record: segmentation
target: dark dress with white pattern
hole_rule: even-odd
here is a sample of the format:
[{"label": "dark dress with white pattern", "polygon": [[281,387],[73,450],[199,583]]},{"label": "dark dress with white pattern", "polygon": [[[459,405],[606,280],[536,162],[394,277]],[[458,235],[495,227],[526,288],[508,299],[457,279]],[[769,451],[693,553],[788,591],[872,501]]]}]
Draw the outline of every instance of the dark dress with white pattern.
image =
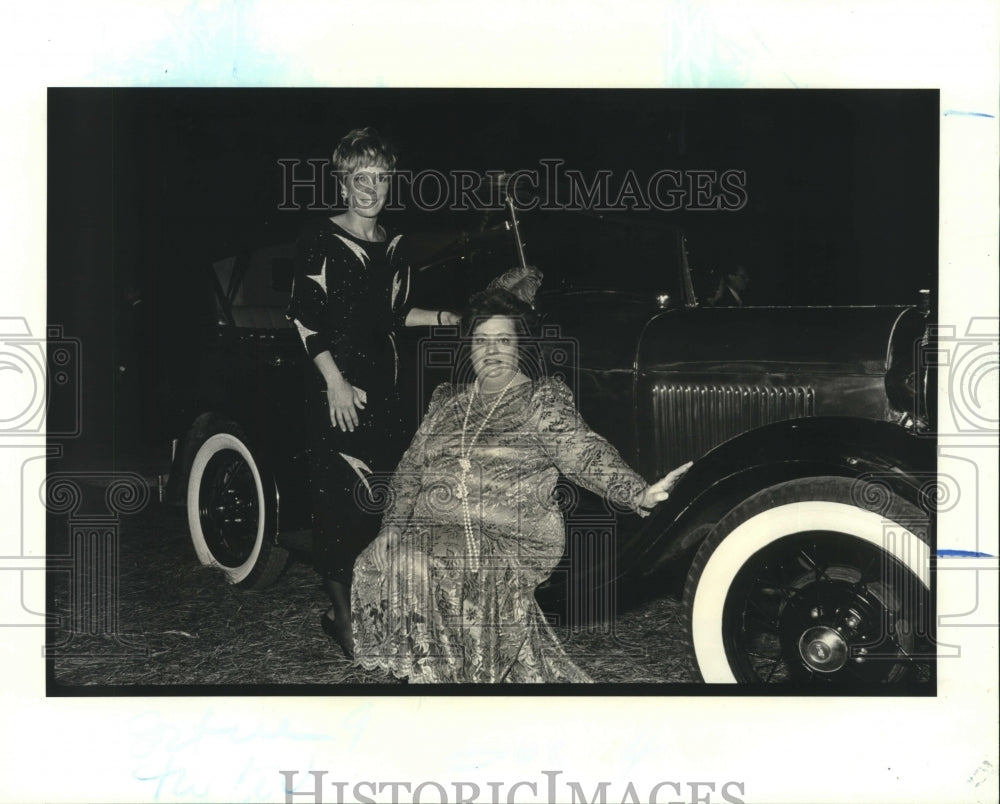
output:
[{"label": "dark dress with white pattern", "polygon": [[374,566],[370,548],[361,554],[355,566],[352,606],[356,660],[367,669],[382,669],[412,682],[587,682],[591,679],[573,663],[544,619],[533,592],[552,572],[564,552],[565,525],[553,493],[559,474],[588,489],[601,494],[626,510],[635,511],[646,485],[606,440],[589,429],[575,409],[570,390],[560,380],[547,379],[518,385],[508,390],[471,447],[467,446],[496,398],[475,396],[469,411],[465,442],[471,465],[468,499],[475,541],[470,555],[459,489],[462,433],[471,394],[469,386],[440,385],[435,391],[422,424],[391,479],[384,525],[401,534],[388,550],[388,568],[381,572]]},{"label": "dark dress with white pattern", "polygon": [[[295,276],[287,317],[296,325],[309,358],[306,368],[306,409],[309,438],[309,464],[313,511],[313,562],[322,577],[349,584],[355,558],[377,533],[380,512],[370,497],[367,472],[390,472],[406,444],[396,385],[399,371],[395,332],[405,319],[410,279],[409,267],[399,258],[400,235],[390,235],[381,243],[361,240],[326,218],[303,229],[296,247]],[[328,350],[347,381],[367,393],[366,408],[358,411],[359,424],[353,433],[332,427],[324,381],[311,359]]]}]

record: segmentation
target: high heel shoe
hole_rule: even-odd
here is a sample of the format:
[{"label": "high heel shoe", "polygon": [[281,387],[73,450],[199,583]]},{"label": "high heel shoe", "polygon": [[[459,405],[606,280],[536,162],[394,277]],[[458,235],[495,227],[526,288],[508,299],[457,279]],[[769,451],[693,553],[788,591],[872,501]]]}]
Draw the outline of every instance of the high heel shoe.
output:
[{"label": "high heel shoe", "polygon": [[321,626],[323,631],[337,642],[346,658],[350,660],[354,660],[353,636],[348,627],[345,634],[345,628],[340,626],[338,622],[328,617],[325,611],[321,616]]}]

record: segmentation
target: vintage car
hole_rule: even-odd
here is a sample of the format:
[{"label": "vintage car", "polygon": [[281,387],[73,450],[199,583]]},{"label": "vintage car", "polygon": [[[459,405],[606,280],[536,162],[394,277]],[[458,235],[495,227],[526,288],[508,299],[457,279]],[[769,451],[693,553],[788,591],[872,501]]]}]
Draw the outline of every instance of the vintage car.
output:
[{"label": "vintage car", "polygon": [[[542,321],[539,351],[544,368],[570,383],[583,417],[650,481],[689,459],[695,463],[667,501],[646,518],[622,516],[567,484],[558,489],[568,528],[566,555],[538,596],[555,621],[608,621],[624,592],[663,593],[669,574],[684,571],[683,606],[693,665],[704,682],[805,685],[826,689],[896,685],[924,691],[934,688],[933,587],[930,573],[934,518],[935,454],[924,353],[929,349],[929,303],[913,289],[913,304],[895,307],[708,307],[699,303],[683,234],[662,222],[525,212],[521,226],[528,253],[546,275],[537,302]],[[293,551],[306,548],[309,524],[301,386],[303,349],[283,316],[292,277],[288,242],[250,250],[215,264],[220,319],[176,444],[169,489],[186,499],[191,536],[198,558],[236,584],[259,589],[275,581]],[[463,236],[431,258],[415,259],[415,284],[444,306],[453,306],[519,257],[517,227],[507,225]],[[447,329],[418,332],[411,342],[413,419],[437,382],[448,378],[458,333]]]}]

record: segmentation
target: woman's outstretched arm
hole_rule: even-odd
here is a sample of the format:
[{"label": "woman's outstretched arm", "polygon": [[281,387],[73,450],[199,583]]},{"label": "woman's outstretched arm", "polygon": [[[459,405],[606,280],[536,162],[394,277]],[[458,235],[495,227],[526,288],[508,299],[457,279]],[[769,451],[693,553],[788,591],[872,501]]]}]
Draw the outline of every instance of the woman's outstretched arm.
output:
[{"label": "woman's outstretched arm", "polygon": [[690,462],[674,470],[656,482],[650,485],[627,464],[616,448],[600,435],[591,430],[576,409],[571,392],[564,383],[554,380],[546,382],[539,390],[536,402],[538,406],[538,431],[543,447],[561,473],[578,485],[603,496],[618,507],[644,515],[653,507],[667,498],[671,489],[690,466]]}]

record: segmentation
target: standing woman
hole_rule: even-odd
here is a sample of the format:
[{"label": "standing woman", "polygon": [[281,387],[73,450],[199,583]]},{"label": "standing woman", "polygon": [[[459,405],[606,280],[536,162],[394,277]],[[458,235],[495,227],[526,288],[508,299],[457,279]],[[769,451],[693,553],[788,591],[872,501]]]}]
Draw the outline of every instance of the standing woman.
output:
[{"label": "standing woman", "polygon": [[307,384],[307,422],[310,438],[310,480],[313,510],[314,561],[332,605],[321,618],[322,629],[337,641],[348,658],[354,656],[350,612],[350,585],[354,560],[377,533],[378,521],[366,476],[373,472],[391,471],[406,443],[397,390],[399,371],[395,334],[397,327],[457,323],[459,317],[450,312],[409,308],[410,271],[400,258],[400,236],[380,223],[397,157],[393,148],[370,127],[347,132],[334,151],[333,161],[346,211],[312,224],[302,231],[296,249],[295,278],[287,317],[296,325],[311,362]]}]

